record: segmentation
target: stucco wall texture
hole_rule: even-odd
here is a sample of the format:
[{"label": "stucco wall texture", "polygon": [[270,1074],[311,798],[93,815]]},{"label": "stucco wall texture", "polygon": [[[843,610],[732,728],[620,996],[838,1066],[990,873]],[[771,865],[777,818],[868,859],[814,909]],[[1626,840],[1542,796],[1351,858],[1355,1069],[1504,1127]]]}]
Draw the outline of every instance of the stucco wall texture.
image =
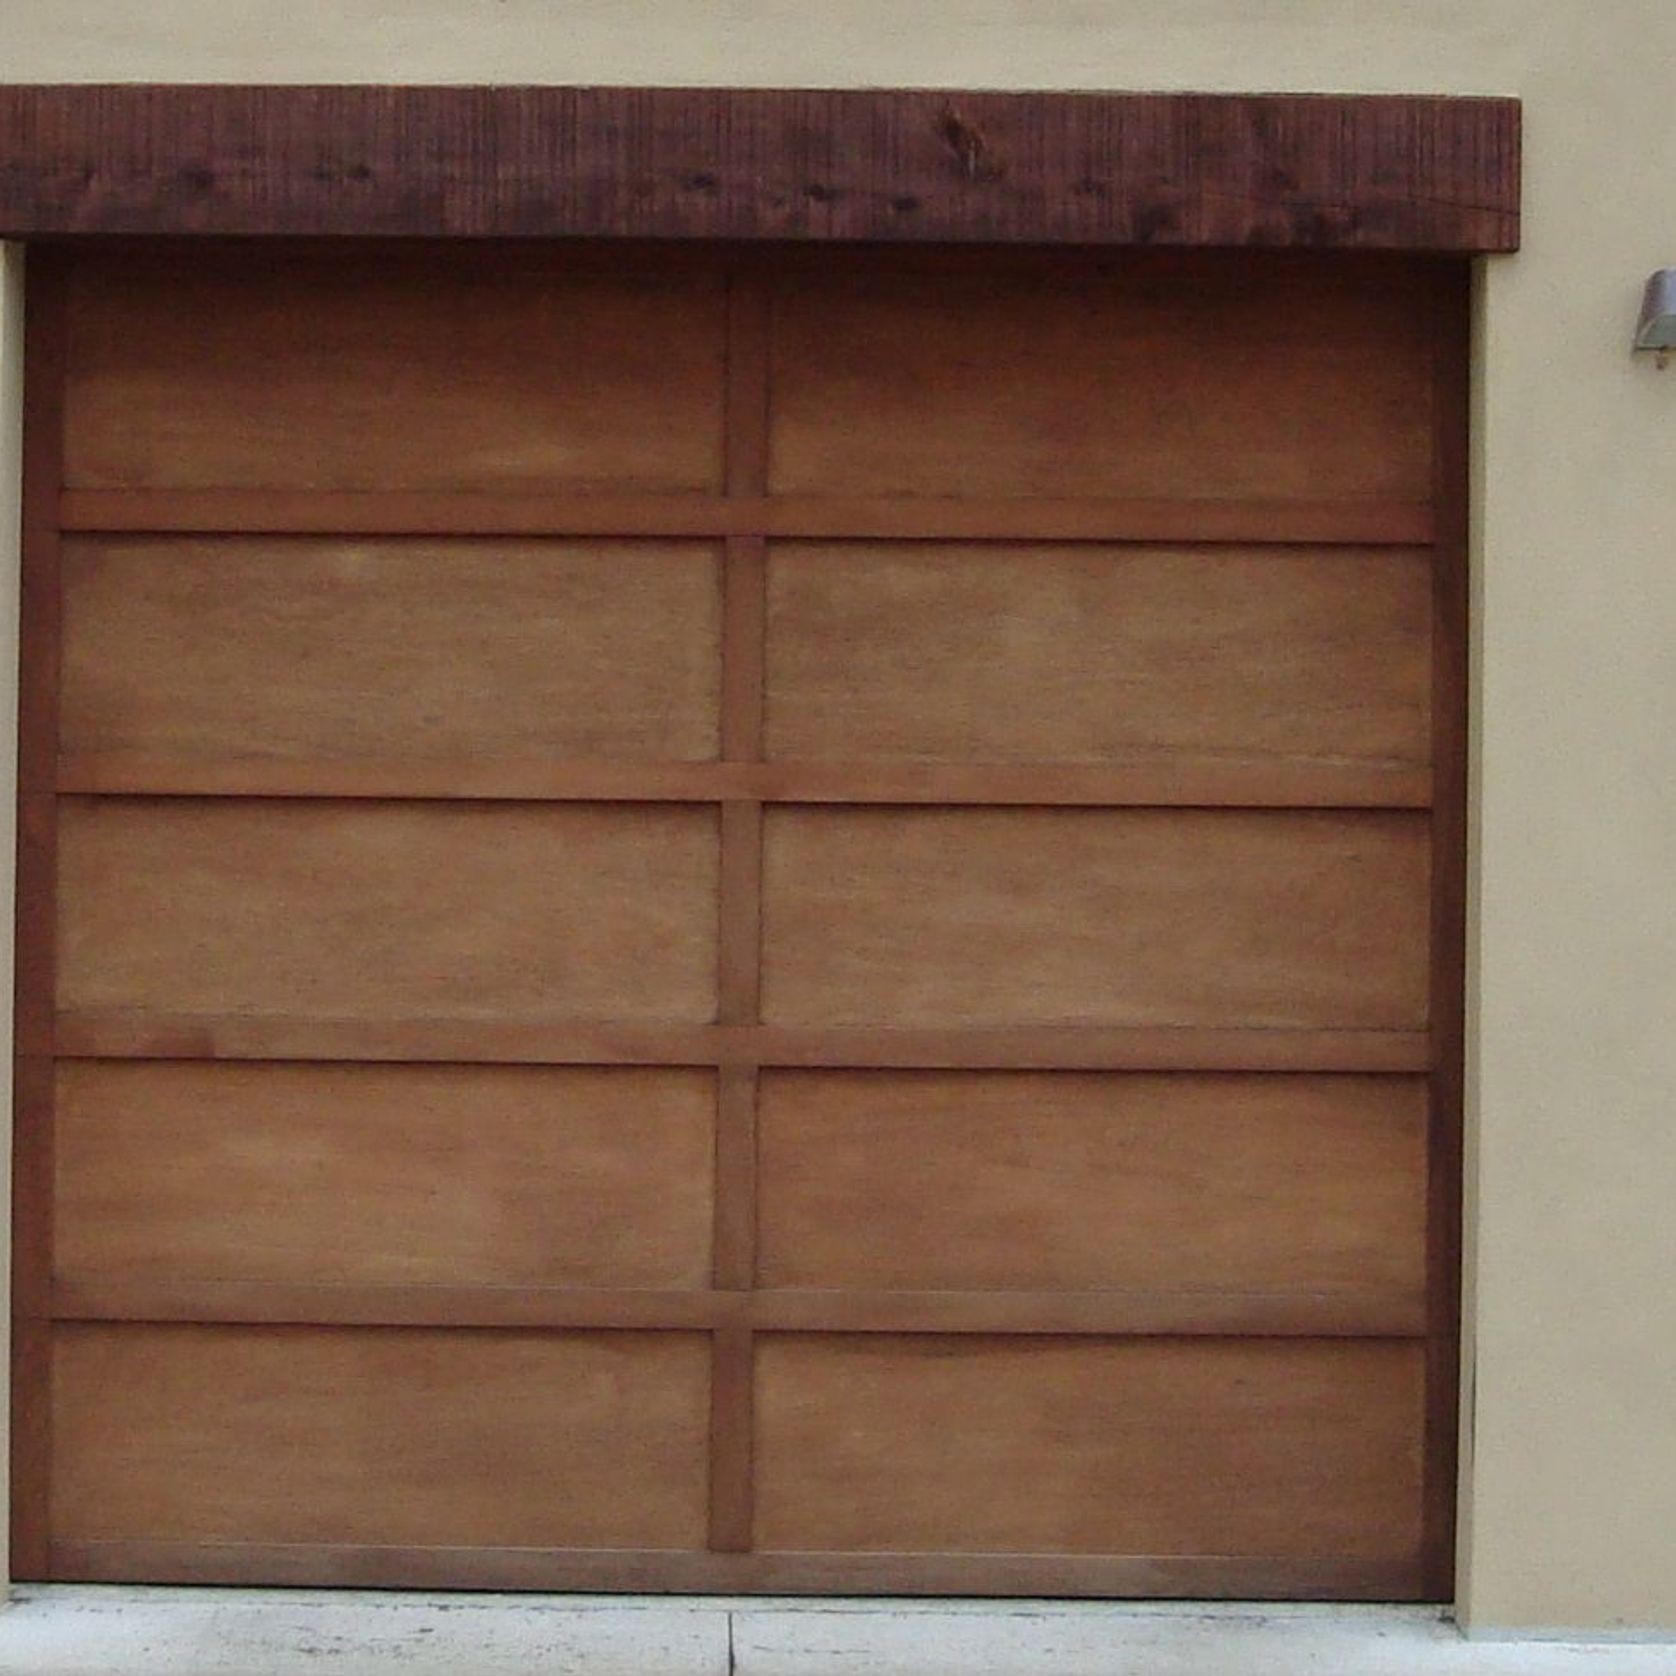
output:
[{"label": "stucco wall texture", "polygon": [[[0,79],[18,81],[507,82],[1514,94],[1526,101],[1525,249],[1482,268],[1476,361],[1472,944],[1469,978],[1468,1293],[1461,1601],[1473,1630],[1676,1630],[1676,724],[1676,376],[1628,353],[1639,288],[1651,268],[1676,263],[1676,6],[1664,0],[1114,0],[190,0],[0,0]],[[0,368],[15,372],[16,341],[0,345]]]}]

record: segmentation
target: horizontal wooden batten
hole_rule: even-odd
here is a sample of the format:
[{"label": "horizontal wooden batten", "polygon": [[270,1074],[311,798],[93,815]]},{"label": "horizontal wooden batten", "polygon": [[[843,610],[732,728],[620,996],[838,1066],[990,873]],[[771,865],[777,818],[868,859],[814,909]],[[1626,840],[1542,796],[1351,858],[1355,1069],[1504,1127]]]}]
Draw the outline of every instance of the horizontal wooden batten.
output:
[{"label": "horizontal wooden batten", "polygon": [[52,1291],[52,1316],[58,1320],[290,1325],[650,1330],[752,1329],[765,1332],[913,1333],[1102,1336],[1225,1336],[1418,1338],[1426,1331],[1424,1298],[1417,1292],[1389,1289],[1350,1291],[1119,1290],[1083,1292],[759,1290],[647,1291],[393,1285],[314,1285],[60,1277]]},{"label": "horizontal wooden batten", "polygon": [[469,1063],[726,1065],[869,1068],[1294,1071],[1412,1073],[1431,1067],[1431,1039],[1425,1031],[1236,1028],[1036,1026],[938,1029],[732,1025],[628,1025],[433,1019],[374,1020],[234,1015],[122,1013],[71,1010],[56,1016],[56,1048],[63,1057]]},{"label": "horizontal wooden batten", "polygon": [[53,1316],[57,1320],[266,1324],[318,1324],[343,1326],[706,1330],[738,1320],[744,1295],[701,1291],[662,1291],[408,1285],[322,1285],[208,1281],[94,1280],[60,1277],[53,1286]]},{"label": "horizontal wooden batten", "polygon": [[63,794],[96,795],[553,801],[716,802],[739,799],[793,803],[1288,808],[1426,808],[1431,800],[1431,772],[1423,763],[1184,756],[1104,764],[523,761],[405,758],[292,761],[275,758],[192,758],[133,752],[67,754],[58,759],[56,789]]},{"label": "horizontal wooden batten", "polygon": [[0,91],[0,234],[32,237],[73,234],[565,236],[1278,247],[1488,252],[1518,247],[1520,105],[1516,100],[1438,96],[489,86],[10,85],[8,86]]},{"label": "horizontal wooden batten", "polygon": [[275,758],[189,758],[126,751],[62,755],[57,762],[57,790],[63,794],[136,796],[418,799],[477,801],[559,801],[714,802],[749,795],[750,765],[709,762],[573,761],[559,762],[411,758],[291,761]]},{"label": "horizontal wooden batten", "polygon": [[931,1331],[942,1333],[1084,1335],[1258,1335],[1324,1337],[1420,1337],[1425,1331],[1424,1299],[1417,1292],[1294,1293],[1184,1290],[1073,1292],[851,1292],[771,1289],[749,1294],[749,1323],[758,1330],[884,1333]]},{"label": "horizontal wooden batten", "polygon": [[1103,1597],[1402,1601],[1422,1598],[1421,1568],[1415,1558],[1204,1556],[760,1552],[751,1554],[664,1550],[571,1550],[126,1541],[54,1541],[51,1550],[53,1576],[61,1580],[124,1581],[137,1577],[173,1584],[467,1588],[525,1591],[625,1591],[834,1593],[936,1596],[1001,1594]]},{"label": "horizontal wooden batten", "polygon": [[55,1040],[60,1057],[204,1060],[270,1060],[491,1064],[708,1065],[743,1058],[739,1032],[703,1025],[635,1025],[522,1022],[441,1018],[385,1020],[75,1011],[59,1014]]},{"label": "horizontal wooden batten", "polygon": [[810,1029],[765,1027],[753,1033],[757,1062],[780,1067],[991,1068],[1150,1070],[1352,1070],[1372,1072],[1409,1072],[1430,1064],[1430,1042],[1424,1031],[1220,1029],[1164,1026],[1123,1028],[1048,1026],[953,1029],[830,1028]]},{"label": "horizontal wooden batten", "polygon": [[1331,501],[787,497],[669,494],[560,496],[480,493],[69,489],[60,496],[59,521],[65,533],[274,534],[314,535],[728,537],[1065,541],[1267,544],[1424,545],[1433,539],[1434,519],[1428,503],[1404,501]]}]

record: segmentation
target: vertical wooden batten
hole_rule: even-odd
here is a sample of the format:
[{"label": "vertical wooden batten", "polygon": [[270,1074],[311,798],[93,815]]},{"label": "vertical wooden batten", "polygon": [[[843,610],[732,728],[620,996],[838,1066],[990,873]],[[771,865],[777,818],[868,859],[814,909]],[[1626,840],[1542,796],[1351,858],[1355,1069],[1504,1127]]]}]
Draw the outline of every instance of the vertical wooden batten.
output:
[{"label": "vertical wooden batten", "polygon": [[1431,961],[1431,1043],[1428,1197],[1428,1389],[1424,1531],[1426,1587],[1438,1598],[1448,1598],[1453,1588],[1457,1502],[1460,1354],[1468,834],[1469,450],[1471,355],[1470,269],[1463,263],[1442,266],[1436,276],[1435,429],[1437,538],[1433,550],[1433,752]]},{"label": "vertical wooden batten", "polygon": [[12,1291],[13,1307],[10,1514],[12,1574],[44,1575],[48,1562],[47,1512],[52,1448],[49,1406],[40,1398],[50,1388],[53,1248],[57,817],[55,792],[61,610],[57,500],[63,478],[63,415],[67,352],[67,300],[61,263],[52,251],[36,250],[30,256],[26,277],[25,359],[29,384],[24,426],[20,622],[17,895],[15,940],[16,1004],[14,1019]]},{"label": "vertical wooden batten", "polygon": [[[728,497],[761,497],[767,487],[771,301],[752,263],[740,263],[728,275],[725,363],[724,477]],[[722,589],[721,749],[723,762],[762,762],[765,654],[766,539],[761,532],[730,534],[723,541]],[[759,797],[733,797],[720,803],[718,1024],[755,1026],[761,1023],[761,937],[763,806]],[[719,1552],[748,1552],[753,1544],[754,1335],[747,1323],[723,1325],[712,1336],[712,1430],[710,1548]],[[755,1284],[757,1233],[757,1121],[761,1067],[748,1061],[717,1068],[714,1284],[718,1290],[749,1292]]]}]

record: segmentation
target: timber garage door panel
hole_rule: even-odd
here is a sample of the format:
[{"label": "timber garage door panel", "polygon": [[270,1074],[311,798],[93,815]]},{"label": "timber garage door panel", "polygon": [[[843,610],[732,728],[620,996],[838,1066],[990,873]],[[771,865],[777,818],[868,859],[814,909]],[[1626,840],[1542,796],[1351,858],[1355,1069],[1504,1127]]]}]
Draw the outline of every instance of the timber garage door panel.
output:
[{"label": "timber garage door panel", "polygon": [[1418,1300],[1425,1280],[1425,1086],[1413,1078],[894,1071],[783,1071],[764,1075],[759,1123],[759,1279],[764,1285],[915,1290],[1148,1288],[1165,1272],[1175,1286],[1337,1294],[1354,1310],[1393,1292]]},{"label": "timber garage door panel", "polygon": [[302,243],[258,250],[213,242],[32,255],[21,875],[14,1547],[19,1575],[68,1579],[562,1589],[1435,1598],[1450,1564],[1462,604],[1447,436],[1460,274],[1420,260],[1156,254]]},{"label": "timber garage door panel", "polygon": [[708,760],[718,754],[720,558],[714,543],[522,540],[92,537],[64,543],[62,749],[73,754],[180,756],[204,761],[435,758],[445,762],[601,758]]},{"label": "timber garage door panel", "polygon": [[823,543],[775,543],[769,557],[766,741],[771,758],[956,763],[1180,761],[1233,755],[1263,759],[1274,773],[1297,763],[1425,764],[1430,758],[1430,582],[1428,554],[1402,550],[1133,548],[1099,545]]},{"label": "timber garage door panel", "polygon": [[833,1024],[1108,1024],[1417,1029],[1425,1025],[1428,829],[1420,815],[1129,810],[803,809],[771,810],[764,831],[763,1007],[774,1022]]},{"label": "timber garage door panel", "polygon": [[60,999],[69,1009],[398,1018],[413,1016],[701,1021],[714,1010],[716,817],[706,808],[565,805],[159,799],[67,800],[60,833]]},{"label": "timber garage door panel", "polygon": [[683,1547],[701,1540],[705,1516],[708,1361],[705,1339],[697,1334],[548,1334],[460,1330],[85,1326],[61,1332],[54,1361],[54,1415],[60,1470],[54,1494],[54,1524],[67,1541],[149,1540],[510,1546]]},{"label": "timber garage door panel", "polygon": [[73,1061],[58,1071],[58,1271],[68,1282],[179,1278],[324,1285],[335,1283],[505,1286],[695,1288],[707,1285],[710,1272],[714,1073],[692,1069]]},{"label": "timber garage door panel", "polygon": [[1433,480],[1426,299],[1399,266],[1226,262],[1173,258],[1144,262],[1109,257],[1088,262],[971,276],[932,271],[824,275],[805,271],[778,302],[770,482],[775,491],[925,495],[1243,498],[1429,496]]},{"label": "timber garage door panel", "polygon": [[119,488],[478,491],[552,488],[703,490],[720,486],[724,283],[716,272],[682,271],[679,257],[646,269],[607,268],[553,246],[347,249],[280,252],[199,245],[124,255],[119,262],[81,264],[69,279],[63,480],[72,488]]},{"label": "timber garage door panel", "polygon": [[825,1541],[865,1550],[1200,1555],[1217,1551],[1376,1558],[1411,1547],[1417,1539],[1423,1356],[1417,1347],[1395,1344],[1321,1346],[1269,1341],[1093,1340],[786,1336],[766,1343],[759,1362],[760,1536],[771,1547],[798,1548]]}]

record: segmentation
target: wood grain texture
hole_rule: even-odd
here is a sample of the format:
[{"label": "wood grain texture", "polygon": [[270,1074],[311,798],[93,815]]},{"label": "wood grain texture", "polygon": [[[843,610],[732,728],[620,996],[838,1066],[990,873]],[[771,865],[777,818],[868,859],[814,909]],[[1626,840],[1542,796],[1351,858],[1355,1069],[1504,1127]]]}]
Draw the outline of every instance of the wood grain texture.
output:
[{"label": "wood grain texture", "polygon": [[71,371],[65,401],[65,482],[69,487],[476,491],[542,488],[696,491],[721,487],[724,288],[714,269],[608,272],[551,244],[471,247],[448,255],[413,248],[273,250],[254,263],[242,249],[154,246],[110,256],[74,257],[68,303]]},{"label": "wood grain texture", "polygon": [[9,1350],[8,1566],[12,1580],[40,1580],[49,1576],[51,1531],[49,1508],[53,1471],[54,1430],[47,1397],[51,1384],[52,1332],[52,1268],[55,1248],[53,1060],[45,1056],[18,1054],[13,1060],[11,1097],[13,1130],[11,1170],[12,1249]]},{"label": "wood grain texture", "polygon": [[[1422,1338],[1426,1331],[1425,1299],[1412,1288],[1350,1293],[1159,1287],[1086,1291],[843,1291],[823,1287],[711,1291],[416,1284],[293,1283],[118,1277],[59,1278],[51,1294],[52,1317],[61,1321],[632,1330],[971,1334]],[[730,1419],[725,1431],[735,1464],[743,1460],[743,1411],[737,1403],[712,1406]]]},{"label": "wood grain texture", "polygon": [[[64,864],[34,913],[67,958],[36,994],[22,1100],[62,1108],[55,1169],[31,1165],[58,1229],[19,1326],[21,1445],[37,1489],[33,1563],[60,1576],[472,1586],[1411,1596],[1448,1593],[1456,1103],[1461,617],[1461,264],[1382,254],[591,244],[73,244],[43,307],[68,302],[75,485],[38,501],[40,529],[67,553],[63,721],[26,740],[25,824]],[[991,183],[997,136],[961,108],[939,133],[972,182]],[[56,617],[27,677],[57,693]]]},{"label": "wood grain texture", "polygon": [[810,538],[1185,542],[1204,544],[1324,544],[1399,546],[1430,542],[1435,531],[1430,506],[1425,500],[1274,500],[1130,497],[917,499],[860,495],[797,496],[499,492],[221,490],[74,489],[59,497],[62,528],[85,533],[544,536],[685,537],[770,536]]},{"label": "wood grain texture", "polygon": [[715,1120],[713,1277],[716,1287],[748,1290],[754,1283],[757,1244],[758,1098],[759,1074],[754,1064],[723,1064],[718,1069],[715,1094]]},{"label": "wood grain texture", "polygon": [[51,1551],[54,1575],[68,1580],[113,1582],[143,1577],[179,1584],[564,1591],[950,1596],[995,1596],[1392,1602],[1423,1599],[1417,1566],[1411,1558],[1373,1560],[1343,1556],[1189,1555],[1022,1555],[795,1552],[713,1553],[658,1550],[515,1549],[417,1544],[402,1546],[117,1540],[54,1542]]},{"label": "wood grain texture", "polygon": [[713,544],[698,543],[142,538],[81,538],[65,542],[61,749],[67,752],[242,761],[318,763],[360,759],[707,760],[718,754],[720,562]]},{"label": "wood grain texture", "polygon": [[749,1026],[757,1021],[760,1009],[760,925],[763,825],[763,806],[752,800],[731,800],[720,805],[720,829],[718,959],[718,1022],[729,1026]]},{"label": "wood grain texture", "polygon": [[1437,436],[1435,490],[1439,530],[1433,565],[1435,759],[1439,773],[1432,816],[1434,855],[1431,939],[1434,1017],[1429,1170],[1427,1476],[1425,1486],[1425,1578],[1431,1592],[1447,1597],[1455,1576],[1460,1418],[1464,1142],[1467,1016],[1469,793],[1470,500],[1469,489],[1473,276],[1469,266],[1449,264],[1436,273],[1433,291],[1433,365]]},{"label": "wood grain texture", "polygon": [[936,271],[898,261],[805,274],[777,300],[774,335],[770,489],[777,494],[1026,497],[1098,496],[1197,499],[1379,501],[1426,499],[1432,486],[1432,412],[1425,351],[1429,321],[1415,263],[1273,256],[1220,265],[1150,253],[999,273],[956,262]]},{"label": "wood grain texture", "polygon": [[24,337],[25,392],[19,590],[18,775],[11,1144],[9,1476],[7,1486],[10,1577],[35,1579],[48,1573],[50,1534],[48,1508],[54,1440],[44,1396],[50,1381],[50,1294],[54,1249],[54,1001],[57,961],[57,807],[50,791],[61,682],[61,541],[55,507],[63,478],[63,399],[67,370],[63,273],[58,251],[33,249],[27,257]]},{"label": "wood grain texture", "polygon": [[60,1279],[207,1280],[287,1283],[618,1288],[700,1287],[709,1284],[713,1077],[694,1070],[63,1062],[58,1073],[57,1260]]},{"label": "wood grain texture", "polygon": [[761,1285],[776,1287],[1024,1290],[1146,1288],[1166,1274],[1175,1288],[1422,1295],[1425,1280],[1426,1090],[1418,1079],[823,1072],[766,1074],[760,1123]]},{"label": "wood grain texture", "polygon": [[776,543],[769,552],[768,755],[792,760],[1083,763],[1234,761],[1286,776],[1306,764],[1424,765],[1430,756],[1430,573],[1425,551],[1226,550],[997,545]]},{"label": "wood grain texture", "polygon": [[711,1329],[743,1322],[749,1309],[743,1294],[686,1288],[675,1290],[430,1283],[286,1282],[71,1275],[59,1278],[53,1292],[53,1317],[60,1321],[379,1327],[601,1329],[615,1331]]},{"label": "wood grain texture", "polygon": [[[1136,749],[1097,763],[928,763],[912,759],[809,762],[655,762],[602,759],[382,756],[302,759],[164,754],[132,750],[74,752],[59,757],[56,776],[60,792],[105,795],[607,802],[733,802],[1217,807],[1428,808],[1432,796],[1429,765],[1380,759],[1364,761]],[[1009,725],[1021,733],[1031,725],[1027,717]]]},{"label": "wood grain texture", "polygon": [[[712,1334],[709,1547],[716,1552],[748,1552],[753,1545],[755,1339],[747,1311]],[[722,803],[718,951],[718,1023],[754,1028],[761,1017],[762,803],[752,797]],[[729,496],[759,496],[765,487],[770,406],[771,296],[755,266],[740,266],[729,277],[726,356],[726,482]],[[755,1282],[757,1233],[758,1067],[748,1063],[720,1067],[716,1087],[714,1284],[748,1295]],[[724,545],[722,752],[729,761],[754,762],[762,758],[767,550],[760,534],[728,538]]]},{"label": "wood grain texture", "polygon": [[778,1025],[1121,1025],[1424,1028],[1427,1010],[1428,834],[1424,818],[1415,815],[1169,811],[775,809],[768,810],[764,844],[764,1019]]},{"label": "wood grain texture", "polygon": [[375,1019],[402,1016],[700,1022],[714,1017],[716,822],[713,810],[677,807],[309,803],[66,799],[61,817],[60,996],[64,1005],[168,1010],[215,1007],[254,1016],[295,1013]]},{"label": "wood grain texture", "polygon": [[852,1291],[822,1288],[762,1289],[750,1295],[746,1316],[762,1332],[965,1334],[1211,1337],[1238,1336],[1414,1339],[1421,1334],[1425,1304],[1411,1287],[1356,1295],[1317,1291],[1166,1287],[1108,1288],[1095,1291]]},{"label": "wood grain texture", "polygon": [[0,92],[0,233],[10,236],[84,233],[533,235],[1292,246],[1479,251],[1515,249],[1519,235],[1519,106],[1515,100],[1436,97],[497,87],[294,86],[11,86]]},{"label": "wood grain texture", "polygon": [[59,1463],[53,1490],[53,1531],[64,1540],[135,1539],[694,1548],[704,1541],[707,1372],[705,1339],[697,1334],[557,1334],[330,1328],[65,1325],[56,1334],[53,1400]]},{"label": "wood grain texture", "polygon": [[1032,1341],[782,1336],[759,1345],[757,1540],[762,1547],[984,1552],[1332,1555],[1395,1559],[1411,1555],[1418,1543],[1424,1356],[1420,1345],[1211,1340]]},{"label": "wood grain texture", "polygon": [[87,1059],[356,1060],[369,1062],[701,1065],[877,1068],[1402,1072],[1426,1071],[1434,1056],[1425,1030],[1059,1026],[898,1028],[887,1025],[813,1028],[776,1026],[576,1024],[433,1015],[370,1019],[77,1009],[59,1013],[55,1024],[62,1056]]},{"label": "wood grain texture", "polygon": [[708,1545],[714,1552],[741,1553],[750,1551],[753,1545],[755,1476],[754,1453],[755,1337],[746,1319],[722,1326],[712,1335],[711,1372],[710,1488]]}]

